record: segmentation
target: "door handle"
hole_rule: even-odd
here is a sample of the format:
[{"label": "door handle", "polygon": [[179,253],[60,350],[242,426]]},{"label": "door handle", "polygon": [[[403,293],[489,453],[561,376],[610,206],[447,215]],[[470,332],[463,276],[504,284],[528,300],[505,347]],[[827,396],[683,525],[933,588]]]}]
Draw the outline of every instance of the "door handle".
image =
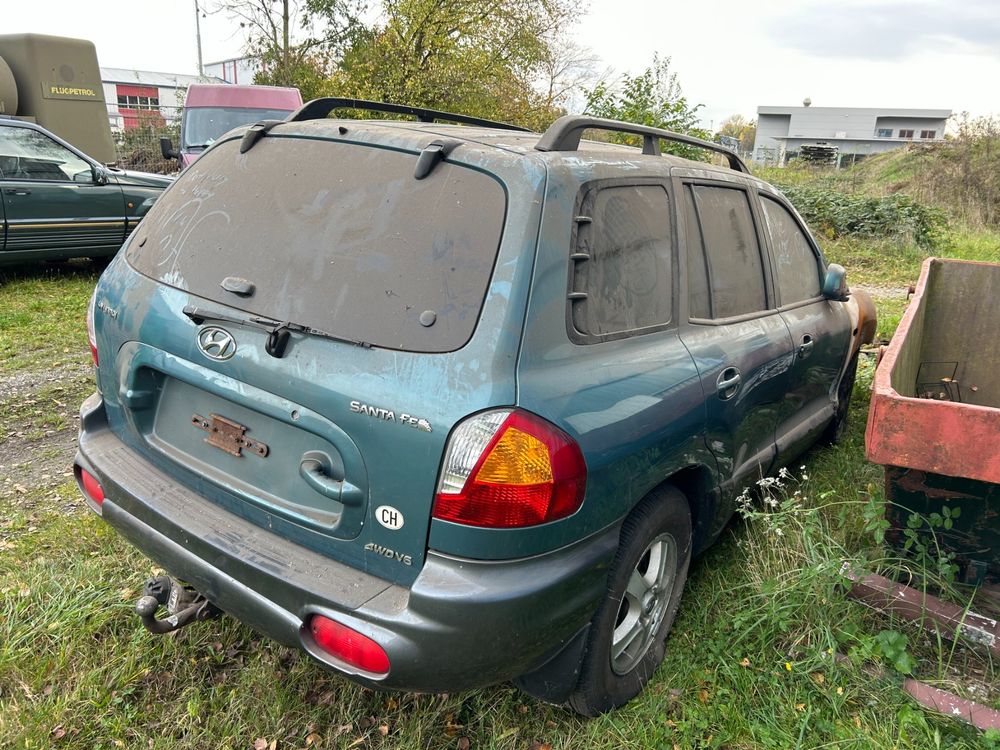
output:
[{"label": "door handle", "polygon": [[31,190],[26,188],[8,188],[4,191],[9,195],[31,195]]},{"label": "door handle", "polygon": [[811,354],[815,344],[813,337],[809,334],[805,334],[803,337],[800,345],[798,351],[800,358],[805,359]]},{"label": "door handle", "polygon": [[717,380],[717,391],[721,400],[728,400],[735,396],[739,389],[741,381],[741,375],[739,370],[734,367],[727,367],[720,374]]},{"label": "door handle", "polygon": [[303,479],[315,490],[326,497],[346,505],[361,505],[363,501],[363,495],[362,490],[343,479],[338,479],[331,475],[331,463],[327,454],[317,451],[310,451],[303,455],[299,468],[299,472]]}]

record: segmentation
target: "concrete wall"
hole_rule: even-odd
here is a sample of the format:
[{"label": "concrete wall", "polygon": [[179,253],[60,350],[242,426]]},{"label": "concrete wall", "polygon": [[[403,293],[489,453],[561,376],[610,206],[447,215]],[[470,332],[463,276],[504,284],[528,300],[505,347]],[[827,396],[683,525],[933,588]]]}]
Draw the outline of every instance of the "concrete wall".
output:
[{"label": "concrete wall", "polygon": [[752,158],[756,161],[769,161],[773,160],[763,156],[761,152],[774,153],[775,158],[782,148],[782,142],[774,138],[787,136],[790,122],[790,115],[769,115],[759,114]]}]

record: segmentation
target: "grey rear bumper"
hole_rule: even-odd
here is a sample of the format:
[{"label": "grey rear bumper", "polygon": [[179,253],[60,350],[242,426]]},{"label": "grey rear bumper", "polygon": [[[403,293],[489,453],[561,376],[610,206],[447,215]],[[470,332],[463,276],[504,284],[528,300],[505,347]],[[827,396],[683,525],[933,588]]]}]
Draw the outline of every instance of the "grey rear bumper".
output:
[{"label": "grey rear bumper", "polygon": [[[297,545],[227,511],[180,484],[120,440],[108,427],[102,400],[96,393],[82,406],[80,443],[76,463],[96,477],[104,488],[103,518],[152,560],[191,585],[229,614],[284,644],[302,647],[319,661],[368,686],[423,692],[455,691],[502,682],[534,671],[572,641],[589,621],[603,594],[620,533],[617,525],[566,548],[527,559],[485,562],[453,558],[429,551],[420,574],[410,588],[399,586]],[[316,647],[303,623],[314,613],[326,615],[376,640],[387,652],[391,666],[388,674],[378,679],[340,663]]]}]

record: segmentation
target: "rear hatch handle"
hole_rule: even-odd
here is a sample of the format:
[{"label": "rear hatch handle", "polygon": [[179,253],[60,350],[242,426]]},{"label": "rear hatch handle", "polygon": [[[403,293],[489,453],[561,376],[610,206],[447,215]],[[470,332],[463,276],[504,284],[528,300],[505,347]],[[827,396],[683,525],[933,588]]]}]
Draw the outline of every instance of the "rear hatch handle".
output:
[{"label": "rear hatch handle", "polygon": [[327,455],[320,451],[308,451],[302,457],[299,468],[299,472],[302,477],[313,489],[327,497],[344,505],[359,506],[363,504],[364,496],[361,489],[342,478],[338,479],[333,474],[333,463]]}]

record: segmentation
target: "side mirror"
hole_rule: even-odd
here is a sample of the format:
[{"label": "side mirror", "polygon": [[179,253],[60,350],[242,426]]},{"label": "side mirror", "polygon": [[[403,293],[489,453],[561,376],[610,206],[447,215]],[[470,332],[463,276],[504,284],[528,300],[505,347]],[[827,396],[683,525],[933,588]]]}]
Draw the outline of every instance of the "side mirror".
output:
[{"label": "side mirror", "polygon": [[93,166],[91,170],[91,175],[93,184],[98,185],[107,185],[109,181],[107,173],[104,170],[97,166]]},{"label": "side mirror", "polygon": [[164,159],[170,160],[178,158],[179,154],[174,148],[170,138],[162,137],[164,138],[160,138],[160,143],[161,153]]},{"label": "side mirror", "polygon": [[823,297],[830,300],[839,301],[846,301],[849,297],[849,290],[846,278],[846,271],[843,266],[836,264],[830,264],[827,270],[822,289]]}]

